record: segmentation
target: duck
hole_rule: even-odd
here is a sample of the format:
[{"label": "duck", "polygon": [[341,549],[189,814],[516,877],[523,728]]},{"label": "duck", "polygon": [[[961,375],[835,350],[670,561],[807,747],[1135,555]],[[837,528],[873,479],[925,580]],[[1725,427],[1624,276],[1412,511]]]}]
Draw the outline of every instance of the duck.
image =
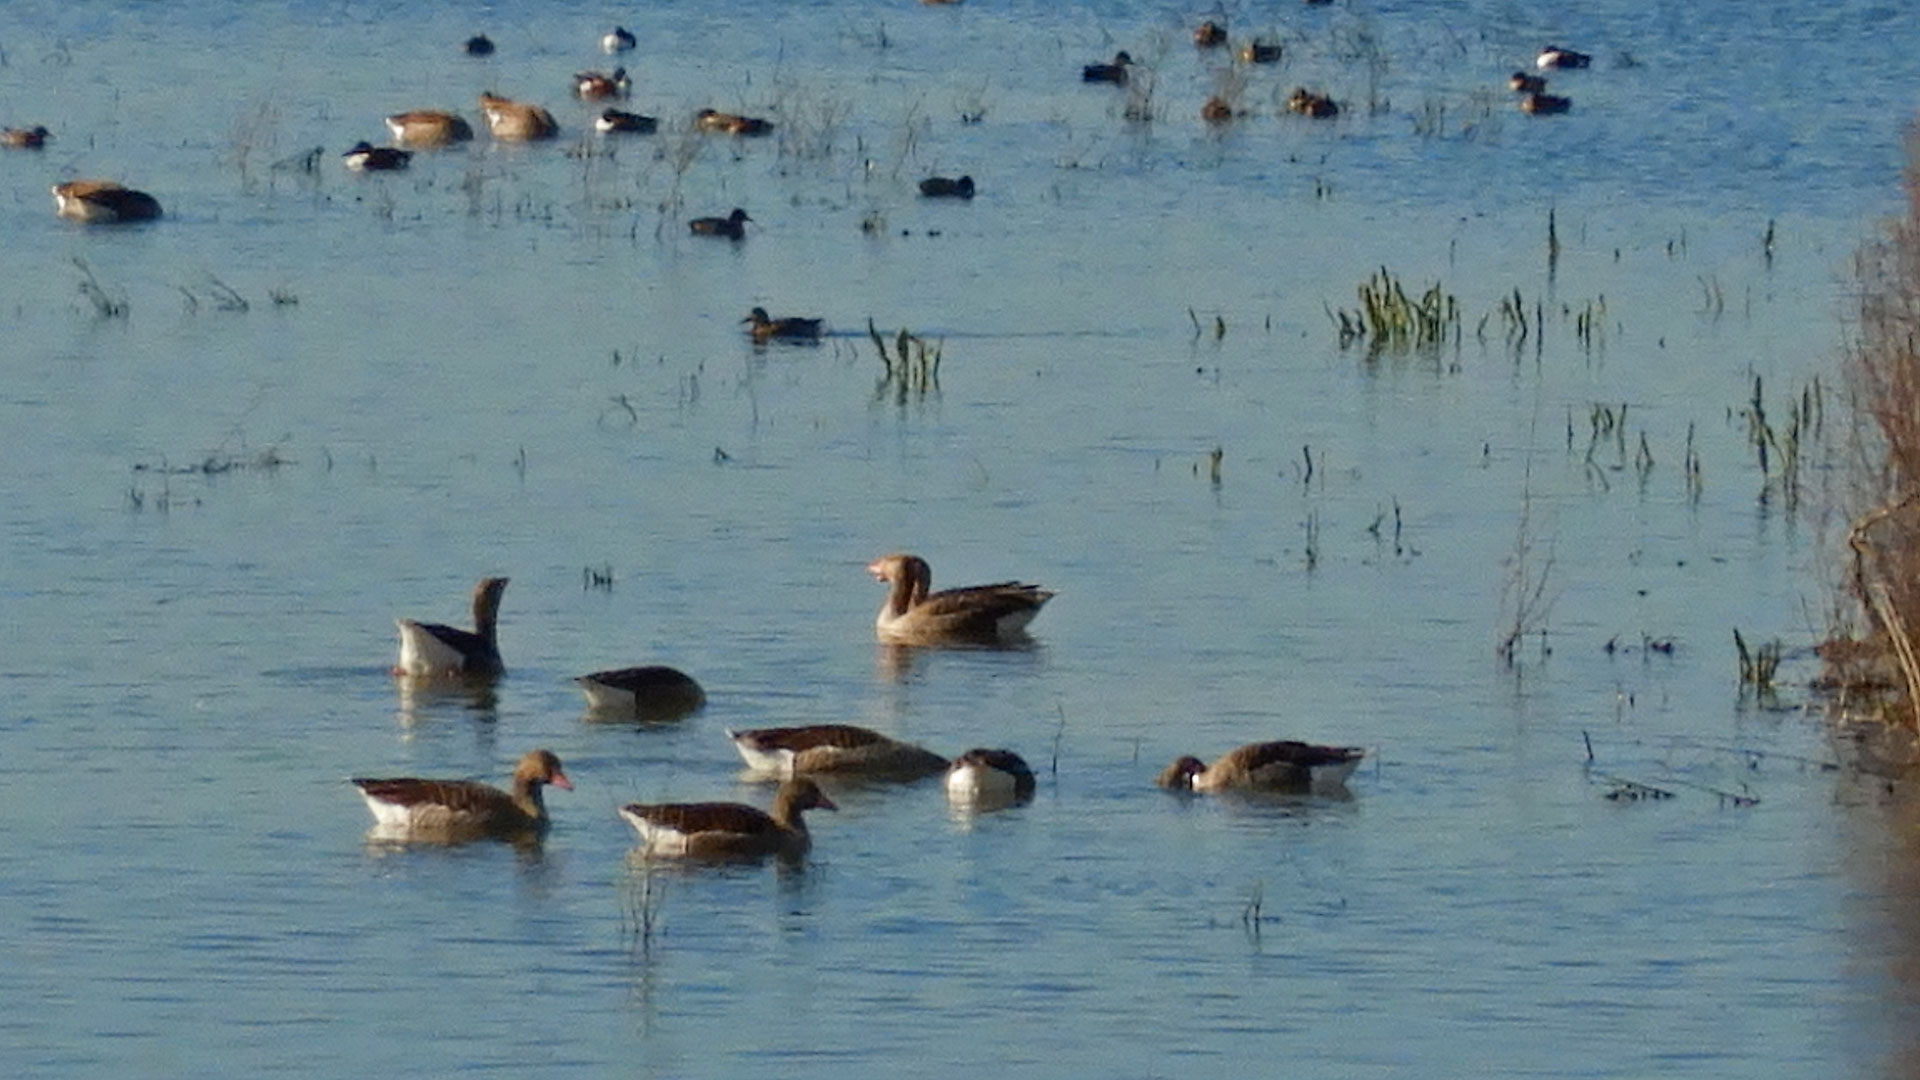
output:
[{"label": "duck", "polygon": [[595,122],[595,130],[602,133],[618,133],[649,134],[657,131],[658,119],[654,117],[609,108],[604,110]]},{"label": "duck", "polygon": [[1330,97],[1299,87],[1290,93],[1287,104],[1290,111],[1313,118],[1331,118],[1338,115],[1339,107]]},{"label": "duck", "polygon": [[710,108],[701,110],[696,114],[695,123],[700,130],[719,132],[739,136],[756,136],[768,134],[774,126],[771,121],[761,118],[722,112]]},{"label": "duck", "polygon": [[1269,42],[1257,38],[1243,45],[1239,53],[1239,58],[1242,62],[1252,64],[1264,64],[1277,62],[1282,58],[1283,50],[1281,44]]},{"label": "duck", "polygon": [[552,138],[558,133],[558,126],[551,113],[543,107],[515,101],[489,93],[481,93],[480,104],[493,138],[502,141],[528,141]]},{"label": "duck", "polygon": [[745,239],[744,224],[753,220],[744,209],[735,207],[727,217],[702,217],[693,219],[688,222],[690,232],[696,235],[716,236],[737,240]]},{"label": "duck", "polygon": [[975,185],[969,174],[956,178],[934,176],[921,181],[918,186],[920,194],[924,197],[932,197],[970,199],[975,196]]},{"label": "duck", "polygon": [[625,67],[617,67],[611,74],[591,70],[575,74],[575,95],[586,100],[599,100],[626,96],[630,88],[630,82]]},{"label": "duck", "polygon": [[918,556],[896,552],[870,562],[867,572],[892,587],[876,618],[876,633],[883,642],[921,644],[944,642],[1005,643],[1023,640],[1027,626],[1055,594],[1038,586],[1015,581],[930,592],[931,574],[929,564]]},{"label": "duck", "polygon": [[988,807],[1003,807],[1031,801],[1037,784],[1032,770],[1018,754],[1006,749],[974,748],[952,761],[945,774],[945,787],[951,802]]},{"label": "duck", "polygon": [[609,54],[615,54],[637,48],[637,37],[621,26],[616,26],[601,38],[601,46],[603,51]]},{"label": "duck", "polygon": [[42,149],[51,133],[46,127],[37,125],[30,128],[7,128],[0,131],[0,146],[13,149]]},{"label": "duck", "polygon": [[1541,115],[1563,114],[1570,111],[1572,103],[1570,98],[1546,93],[1530,93],[1520,101],[1519,106],[1522,111],[1530,114]]},{"label": "duck", "polygon": [[122,223],[155,219],[162,216],[161,206],[153,196],[112,181],[83,179],[53,185],[51,190],[56,202],[56,212],[58,216],[89,224]]},{"label": "duck", "polygon": [[510,792],[474,780],[436,780],[412,778],[355,778],[350,781],[359,789],[377,823],[376,832],[419,839],[457,840],[482,836],[503,836],[542,832],[549,822],[542,791],[547,784],[568,791],[574,787],[557,756],[547,749],[535,749],[522,757],[513,774]]},{"label": "duck", "polygon": [[1215,95],[1207,99],[1200,112],[1202,119],[1212,123],[1222,123],[1234,119],[1234,112],[1230,103],[1223,96]]},{"label": "duck", "polygon": [[467,55],[479,57],[490,56],[495,52],[495,46],[489,37],[484,34],[478,34],[467,39],[463,45],[463,50]]},{"label": "duck", "polygon": [[480,580],[474,589],[472,601],[475,629],[471,631],[436,623],[423,623],[404,618],[395,620],[400,636],[400,657],[393,674],[404,676],[489,678],[503,674],[504,668],[497,646],[497,619],[501,596],[510,579],[503,577],[488,577]]},{"label": "duck", "polygon": [[704,858],[742,858],[775,855],[796,859],[810,848],[810,837],[802,815],[807,809],[838,810],[835,805],[813,780],[802,777],[788,780],[777,789],[770,814],[745,804],[721,802],[669,804],[630,803],[621,807],[618,813],[638,832],[643,853],[649,856]]},{"label": "duck", "polygon": [[781,776],[835,773],[894,779],[914,779],[945,771],[948,760],[919,746],[894,739],[863,727],[839,724],[823,724],[726,732],[750,770]]},{"label": "duck", "polygon": [[1540,70],[1589,68],[1592,61],[1591,55],[1549,44],[1537,56],[1536,65]]},{"label": "duck", "polygon": [[1193,39],[1196,46],[1202,48],[1214,48],[1226,44],[1229,34],[1224,26],[1214,20],[1205,20],[1193,31]]},{"label": "duck", "polygon": [[343,162],[346,168],[357,171],[382,171],[403,169],[408,166],[412,154],[406,150],[384,147],[375,147],[363,140],[342,155]]},{"label": "duck", "polygon": [[776,319],[770,317],[764,308],[755,306],[742,322],[749,324],[749,333],[756,343],[763,344],[771,340],[798,341],[817,341],[821,335],[822,320],[818,318],[788,317]]},{"label": "duck", "polygon": [[672,667],[653,665],[598,671],[573,679],[584,691],[590,709],[595,711],[637,713],[643,718],[682,716],[697,710],[705,704],[706,696],[700,684],[690,676]]},{"label": "duck", "polygon": [[1316,745],[1297,741],[1272,741],[1249,744],[1232,750],[1209,765],[1192,756],[1179,757],[1155,780],[1159,786],[1176,790],[1206,792],[1234,789],[1292,791],[1338,788],[1357,767],[1365,752],[1359,748]]},{"label": "duck", "polygon": [[1117,52],[1110,63],[1099,63],[1084,65],[1082,74],[1083,82],[1100,82],[1126,85],[1129,75],[1128,69],[1134,63],[1129,53],[1123,50]]},{"label": "duck", "polygon": [[1510,77],[1508,82],[1511,90],[1523,93],[1539,93],[1546,89],[1548,82],[1545,77],[1530,74],[1524,71],[1515,71]]},{"label": "duck", "polygon": [[384,122],[398,144],[419,148],[444,146],[450,143],[471,140],[474,132],[467,122],[455,113],[438,110],[412,110],[387,116]]}]

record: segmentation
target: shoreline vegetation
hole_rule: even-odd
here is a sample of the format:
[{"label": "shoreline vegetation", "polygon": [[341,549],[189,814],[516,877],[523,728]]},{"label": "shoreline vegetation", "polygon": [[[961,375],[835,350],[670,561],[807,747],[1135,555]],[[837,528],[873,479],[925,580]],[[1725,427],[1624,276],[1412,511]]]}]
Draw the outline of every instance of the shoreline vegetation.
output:
[{"label": "shoreline vegetation", "polygon": [[1859,288],[1856,331],[1844,348],[1843,367],[1852,413],[1845,464],[1835,496],[1848,522],[1834,596],[1833,631],[1818,649],[1824,666],[1818,683],[1833,695],[1834,715],[1842,730],[1853,737],[1866,766],[1876,772],[1897,773],[1920,767],[1920,126],[1908,130],[1905,210],[1856,255],[1854,271]]}]

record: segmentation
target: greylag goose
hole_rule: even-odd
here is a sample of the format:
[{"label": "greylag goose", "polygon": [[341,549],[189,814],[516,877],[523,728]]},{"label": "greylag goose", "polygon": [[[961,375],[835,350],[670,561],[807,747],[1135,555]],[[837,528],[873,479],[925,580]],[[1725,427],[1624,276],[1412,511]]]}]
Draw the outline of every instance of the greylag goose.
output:
[{"label": "greylag goose", "polygon": [[480,104],[493,138],[500,141],[528,141],[552,138],[558,133],[558,125],[551,113],[543,107],[511,100],[489,93],[481,93]]},{"label": "greylag goose", "polygon": [[54,185],[51,190],[56,202],[57,216],[90,224],[131,222],[154,219],[162,215],[160,204],[149,194],[125,187],[113,181],[97,180],[76,180]]},{"label": "greylag goose", "polygon": [[1301,791],[1341,787],[1365,754],[1361,748],[1322,746],[1296,741],[1268,741],[1238,747],[1207,765],[1191,755],[1178,758],[1155,781],[1164,788],[1205,792],[1234,789],[1251,790]]},{"label": "greylag goose", "polygon": [[573,787],[555,754],[541,748],[524,755],[513,774],[511,792],[472,780],[383,779],[355,778],[351,782],[359,788],[382,833],[428,839],[458,839],[470,837],[512,835],[543,830],[549,823],[542,790],[548,784],[570,791]]},{"label": "greylag goose", "polygon": [[673,668],[665,666],[642,666],[596,672],[575,678],[586,696],[591,710],[639,714],[643,718],[677,718],[701,708],[706,700],[703,689],[693,678]]},{"label": "greylag goose", "polygon": [[836,810],[836,806],[811,779],[801,778],[785,781],[776,793],[770,814],[744,804],[716,802],[683,804],[627,804],[619,812],[638,832],[645,855],[705,858],[748,857],[770,855],[796,857],[805,853],[811,842],[802,814],[807,809]]},{"label": "greylag goose", "polygon": [[717,132],[738,136],[760,136],[768,134],[773,128],[773,123],[764,118],[722,112],[710,108],[700,110],[695,116],[695,125],[698,130]]},{"label": "greylag goose", "polygon": [[911,779],[938,773],[947,767],[948,760],[923,748],[888,737],[868,729],[850,725],[813,725],[726,732],[749,767],[757,771],[786,776],[814,773],[854,774],[880,778]]},{"label": "greylag goose", "polygon": [[503,577],[488,577],[478,583],[473,594],[474,632],[438,623],[423,623],[404,618],[395,620],[400,636],[400,658],[393,674],[418,677],[491,677],[503,673],[504,669],[497,646],[497,619],[501,596],[510,579]]},{"label": "greylag goose", "polygon": [[880,640],[901,643],[930,643],[944,640],[983,643],[1017,641],[1024,637],[1026,627],[1054,593],[1040,587],[1015,581],[930,592],[931,572],[927,561],[910,554],[892,554],[875,560],[866,568],[877,579],[891,584],[890,592],[877,617],[876,628]]},{"label": "greylag goose", "polygon": [[1036,784],[1034,774],[1022,758],[1011,750],[978,748],[967,751],[953,761],[947,770],[945,784],[950,801],[988,808],[1008,806],[1032,800]]},{"label": "greylag goose", "polygon": [[473,139],[472,127],[462,118],[451,112],[436,110],[411,110],[387,116],[384,122],[396,141],[404,146],[427,148],[443,146],[453,142],[465,141]]}]

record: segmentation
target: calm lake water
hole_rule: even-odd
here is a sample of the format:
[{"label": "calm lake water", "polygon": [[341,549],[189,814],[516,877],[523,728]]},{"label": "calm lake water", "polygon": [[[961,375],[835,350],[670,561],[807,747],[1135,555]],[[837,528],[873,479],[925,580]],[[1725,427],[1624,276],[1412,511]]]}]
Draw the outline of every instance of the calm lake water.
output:
[{"label": "calm lake water", "polygon": [[[578,5],[22,3],[0,6],[0,123],[53,128],[46,151],[0,153],[4,609],[0,1067],[17,1076],[529,1071],[587,1076],[1236,1075],[1694,1077],[1912,1076],[1920,945],[1913,807],[1840,770],[1803,695],[1742,696],[1731,634],[1803,648],[1828,625],[1826,467],[1848,421],[1837,373],[1855,250],[1900,203],[1901,139],[1920,85],[1920,9],[1871,2],[1654,5],[1605,0],[1559,14],[1488,2],[1228,6],[1230,27],[1283,40],[1286,61],[1237,73],[1187,40],[1203,9],[1094,3]],[[1043,772],[1032,805],[976,818],[950,812],[937,786],[834,787],[807,865],[644,870],[614,808],[634,799],[770,798],[740,776],[724,727],[857,722],[948,752],[1009,745]],[[350,775],[502,776],[529,747],[553,748],[573,778],[543,849],[375,847]],[[928,556],[939,585],[1022,577],[1058,589],[1027,650],[890,652],[873,644],[869,558],[901,548]],[[1184,800],[1150,786],[1168,759],[1281,736],[1368,747],[1350,799]],[[552,106],[565,129],[558,143],[424,152],[404,174],[350,176],[336,156],[401,108],[461,109],[486,88]],[[475,578],[505,573],[504,680],[491,698],[410,692],[390,679],[396,615],[460,622]],[[1459,335],[1434,354],[1342,349],[1330,315],[1379,267],[1458,297]],[[704,713],[653,729],[587,721],[571,675],[643,662],[680,665],[709,689]],[[605,142],[566,90],[615,21],[638,34],[631,108],[664,117],[659,136]],[[155,226],[88,230],[53,218],[50,183],[106,175],[155,193],[169,215]],[[1554,77],[1573,114],[1523,117],[1503,85],[1548,40],[1593,50],[1595,68]],[[885,385],[867,321],[941,343],[938,387]],[[752,305],[829,321],[820,346],[752,350],[738,323]],[[773,115],[775,136],[736,144],[685,130],[701,106]],[[1083,85],[1077,69],[1124,47],[1143,60],[1151,95]],[[686,236],[683,220],[742,206],[755,220],[741,245]],[[1517,584],[1538,593],[1514,667],[1495,658]],[[1283,96],[1304,83],[1347,106],[1331,123],[1287,115]],[[976,178],[971,203],[920,201],[914,182],[935,172]],[[1249,115],[1209,131],[1199,103],[1226,86]],[[1755,379],[1776,444],[1764,473],[1752,443]],[[1613,800],[1617,777],[1674,792],[1666,801]],[[1797,473],[1778,451],[1803,401]],[[483,30],[500,51],[476,61],[458,43]]]}]

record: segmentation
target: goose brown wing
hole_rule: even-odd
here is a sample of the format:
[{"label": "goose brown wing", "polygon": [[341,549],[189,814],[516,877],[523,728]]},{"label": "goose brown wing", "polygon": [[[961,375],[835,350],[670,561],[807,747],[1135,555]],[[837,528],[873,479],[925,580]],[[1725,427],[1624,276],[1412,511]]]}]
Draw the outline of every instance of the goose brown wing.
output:
[{"label": "goose brown wing", "polygon": [[912,609],[912,616],[933,622],[950,632],[995,635],[1002,620],[1012,614],[1036,610],[1054,595],[1040,587],[1015,581],[944,590],[930,595]]},{"label": "goose brown wing", "polygon": [[757,835],[780,832],[779,827],[770,816],[756,808],[742,804],[716,802],[685,804],[629,805],[626,810],[657,827],[668,829],[687,835],[716,832],[743,835]]},{"label": "goose brown wing", "polygon": [[351,781],[370,797],[389,804],[409,807],[438,806],[456,814],[482,816],[515,808],[510,797],[498,789],[477,781],[450,781],[409,778],[371,779],[357,778]]},{"label": "goose brown wing", "polygon": [[1230,757],[1236,759],[1238,764],[1249,770],[1278,766],[1289,766],[1301,769],[1340,764],[1353,760],[1363,752],[1354,748],[1323,746],[1288,740],[1252,744],[1233,751]]},{"label": "goose brown wing", "polygon": [[840,749],[853,749],[887,741],[885,737],[869,729],[851,725],[811,725],[793,727],[760,729],[738,732],[734,737],[746,740],[763,751],[790,750],[796,753],[812,748],[825,747]]}]

